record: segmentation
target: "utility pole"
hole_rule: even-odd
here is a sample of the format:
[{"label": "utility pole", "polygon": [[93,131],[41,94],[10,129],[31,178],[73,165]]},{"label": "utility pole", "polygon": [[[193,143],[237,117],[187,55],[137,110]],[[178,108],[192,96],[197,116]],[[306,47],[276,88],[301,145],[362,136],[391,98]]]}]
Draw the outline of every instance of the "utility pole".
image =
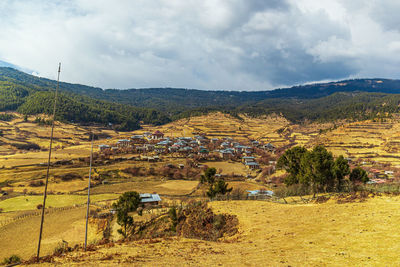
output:
[{"label": "utility pole", "polygon": [[90,164],[89,171],[89,177],[88,188],[87,207],[86,219],[85,236],[85,241],[84,248],[86,252],[87,244],[88,224],[89,213],[90,201],[90,196],[91,178],[92,169],[93,153],[93,147],[94,137],[94,133],[92,133],[91,144]]},{"label": "utility pole", "polygon": [[55,117],[57,101],[57,97],[59,86],[59,80],[61,68],[61,63],[59,63],[58,72],[57,85],[55,93],[53,110],[52,123],[49,151],[47,169],[46,179],[44,193],[42,208],[40,229],[38,245],[37,252],[37,260],[39,261],[41,243],[43,228],[45,209],[47,194],[48,183],[50,166],[51,160],[52,145],[53,141],[53,137],[55,122]]}]

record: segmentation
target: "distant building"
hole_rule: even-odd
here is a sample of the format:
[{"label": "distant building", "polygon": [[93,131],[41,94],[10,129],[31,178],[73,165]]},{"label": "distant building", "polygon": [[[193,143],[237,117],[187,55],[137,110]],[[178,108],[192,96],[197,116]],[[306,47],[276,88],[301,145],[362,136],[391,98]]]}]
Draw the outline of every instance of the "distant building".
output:
[{"label": "distant building", "polygon": [[242,162],[245,163],[251,162],[255,162],[255,157],[251,156],[246,156],[242,157]]},{"label": "distant building", "polygon": [[256,162],[245,162],[245,166],[250,169],[259,169],[260,167],[258,163]]},{"label": "distant building", "polygon": [[108,145],[103,144],[98,146],[100,151],[110,150],[108,149],[112,148]]},{"label": "distant building", "polygon": [[130,146],[131,142],[129,139],[121,139],[119,140],[118,140],[116,144],[117,144],[117,147],[126,147]]},{"label": "distant building", "polygon": [[276,149],[274,145],[270,143],[263,145],[263,149],[270,152],[275,152]]},{"label": "distant building", "polygon": [[248,190],[248,197],[252,199],[263,199],[272,197],[274,193],[272,192],[274,191],[264,190]]},{"label": "distant building", "polygon": [[133,144],[143,144],[145,141],[145,139],[143,135],[133,135],[132,137],[131,135],[131,140]]},{"label": "distant building", "polygon": [[233,154],[231,150],[220,150],[220,157],[224,159],[225,160],[231,159],[233,156]]},{"label": "distant building", "polygon": [[158,130],[156,131],[152,134],[151,139],[155,140],[159,140],[164,138],[164,134]]},{"label": "distant building", "polygon": [[158,205],[161,201],[161,199],[159,195],[157,194],[143,193],[145,194],[140,194],[140,202],[146,206],[151,205]]}]

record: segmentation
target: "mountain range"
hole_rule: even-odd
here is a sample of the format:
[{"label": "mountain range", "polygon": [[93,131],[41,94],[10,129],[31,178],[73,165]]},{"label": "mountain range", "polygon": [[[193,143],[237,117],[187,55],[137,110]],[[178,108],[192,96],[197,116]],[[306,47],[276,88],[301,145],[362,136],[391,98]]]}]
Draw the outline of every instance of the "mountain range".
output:
[{"label": "mountain range", "polygon": [[[244,113],[254,116],[259,116],[272,113],[281,114],[291,121],[298,122],[306,120],[324,120],[349,119],[354,120],[389,116],[397,112],[400,101],[400,80],[386,79],[354,79],[335,82],[310,84],[268,91],[213,91],[177,88],[156,88],[119,90],[115,89],[103,89],[84,85],[61,82],[60,87],[61,92],[57,119],[85,123],[100,123],[105,124],[112,123],[121,130],[131,130],[140,127],[140,123],[162,124],[179,118],[202,114],[213,111],[220,111],[229,113],[240,118],[237,114]],[[49,79],[37,77],[9,67],[0,67],[0,111],[15,110],[27,114],[50,113],[54,90],[57,82]]]}]

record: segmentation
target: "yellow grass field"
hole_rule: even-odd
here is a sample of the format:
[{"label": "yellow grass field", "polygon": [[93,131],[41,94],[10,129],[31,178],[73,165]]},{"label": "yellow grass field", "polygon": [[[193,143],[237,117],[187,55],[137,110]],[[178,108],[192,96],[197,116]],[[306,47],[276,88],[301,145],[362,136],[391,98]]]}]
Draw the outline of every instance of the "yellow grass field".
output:
[{"label": "yellow grass field", "polygon": [[[119,133],[108,129],[83,127],[70,124],[57,123],[55,131],[56,137],[52,160],[76,159],[80,157],[88,157],[90,150],[90,144],[87,139],[88,133],[91,129],[100,134],[107,134],[110,138],[95,141],[95,151],[100,144],[113,145],[118,139],[128,138],[133,134],[140,134],[147,131],[161,130],[167,137],[188,136],[199,134],[204,134],[209,137],[230,137],[241,141],[256,140],[270,142],[279,147],[291,143],[311,147],[317,144],[323,144],[336,155],[342,154],[354,158],[366,158],[383,162],[389,162],[400,166],[400,118],[395,117],[385,122],[364,121],[351,123],[344,122],[330,123],[307,123],[300,125],[291,123],[280,116],[272,115],[259,118],[253,118],[241,114],[242,120],[218,112],[202,116],[183,119],[161,126],[150,126],[144,125],[143,129],[132,132]],[[18,118],[10,122],[0,122],[0,130],[4,131],[4,136],[0,137],[0,141],[5,143],[0,148],[0,167],[9,168],[20,166],[45,163],[48,155],[47,151],[34,152],[17,150],[10,144],[28,142],[39,144],[43,149],[48,149],[48,138],[50,134],[50,126],[40,126],[32,122],[35,117],[30,117],[28,122],[23,122],[22,116],[15,114]]]},{"label": "yellow grass field", "polygon": [[[400,266],[398,254],[400,246],[400,197],[377,197],[361,203],[336,204],[335,200],[323,204],[285,205],[262,201],[241,201],[213,202],[209,204],[218,212],[238,215],[240,233],[231,238],[216,242],[176,238],[165,240],[134,242],[127,244],[117,244],[111,248],[99,247],[98,251],[87,253],[75,252],[65,258],[56,260],[67,265],[94,266],[98,265],[113,266],[119,265],[132,266],[205,266],[209,265],[242,266]],[[388,162],[400,166],[400,119],[396,117],[385,122],[364,121],[360,122],[316,123],[294,124],[279,116],[273,115],[255,119],[241,114],[242,120],[220,113],[213,113],[208,115],[184,119],[161,126],[145,126],[139,131],[119,133],[108,129],[83,127],[70,124],[57,123],[52,161],[72,159],[75,164],[51,167],[49,191],[74,194],[48,195],[47,207],[69,207],[86,202],[85,189],[87,185],[88,167],[86,163],[79,163],[78,158],[90,156],[90,144],[86,138],[91,130],[110,137],[95,141],[95,152],[99,144],[113,145],[119,139],[149,131],[160,130],[170,137],[204,134],[210,138],[230,137],[240,141],[259,140],[272,143],[278,147],[290,144],[302,145],[310,148],[317,144],[323,144],[336,156],[342,154],[348,157],[370,161]],[[22,195],[24,191],[42,193],[43,186],[33,187],[29,181],[43,179],[46,172],[45,166],[35,166],[47,161],[50,127],[36,125],[32,116],[27,123],[17,114],[18,118],[10,122],[0,122],[0,129],[4,134],[0,139],[0,182],[3,190],[12,191],[15,197],[0,201],[0,243],[0,259],[15,253],[26,259],[35,253],[40,216],[33,216],[8,222],[19,215],[36,210],[36,206],[42,203],[42,196]],[[178,201],[198,187],[199,181],[181,180],[169,180],[163,177],[144,176],[134,177],[121,171],[129,167],[161,168],[167,164],[186,164],[185,159],[163,156],[161,162],[153,163],[129,160],[95,167],[94,176],[106,171],[120,171],[119,176],[92,188],[92,202],[118,198],[119,194],[128,191],[137,191],[141,193],[160,193],[164,201]],[[85,215],[85,207],[76,207],[65,210],[54,209],[46,218],[45,237],[43,244],[43,255],[51,253],[55,246],[62,240],[68,241],[70,245],[83,242],[82,234]],[[228,174],[232,173],[245,175],[249,172],[242,163],[226,162],[200,162]],[[228,181],[230,187],[243,190],[268,189],[264,184],[242,179],[242,181]],[[43,151],[19,151],[11,144],[27,142],[40,145]],[[68,173],[76,173],[83,178],[66,182],[53,177]],[[203,197],[207,186],[203,185],[190,196]],[[100,238],[92,228],[89,240],[93,241]],[[123,154],[115,157],[129,157],[133,155]],[[7,185],[6,180],[13,182],[11,186]]]},{"label": "yellow grass field", "polygon": [[162,239],[151,242],[143,242],[139,241],[126,244],[117,244],[111,248],[99,247],[97,251],[89,253],[75,252],[65,258],[56,259],[56,262],[68,265],[93,266],[179,266],[363,266],[396,266],[400,265],[398,254],[400,247],[400,197],[379,197],[360,203],[336,204],[333,200],[323,204],[291,205],[285,205],[259,201],[242,201],[212,202],[211,205],[215,211],[237,215],[239,220],[239,232],[236,236],[224,239],[219,242],[213,242],[182,238]]},{"label": "yellow grass field", "polygon": [[[28,210],[35,210],[38,204],[42,204],[43,200],[43,196],[30,196],[20,196],[0,201],[0,208],[5,212],[17,211]],[[87,202],[87,196],[83,195],[47,195],[46,206],[49,207],[62,207],[74,205],[83,204]],[[118,198],[119,194],[92,194],[91,197],[91,202],[94,202]]]},{"label": "yellow grass field", "polygon": [[[44,225],[43,237],[42,242],[41,255],[51,254],[58,244],[65,240],[70,246],[75,244],[84,242],[86,207],[82,207],[67,210],[54,212],[46,215]],[[27,259],[36,254],[40,223],[40,216],[35,216],[15,221],[0,228],[0,259],[16,254],[25,259]],[[97,232],[97,226],[90,224],[89,231],[89,235],[88,239],[90,243],[95,241],[101,239],[101,234]]]},{"label": "yellow grass field", "polygon": [[121,193],[129,191],[136,191],[142,193],[151,193],[155,192],[159,194],[178,195],[184,195],[189,193],[198,185],[198,181],[177,180],[167,181],[145,181],[137,180],[139,181],[128,182],[106,185],[101,185],[93,188],[93,194],[100,194],[113,192],[116,193]]}]

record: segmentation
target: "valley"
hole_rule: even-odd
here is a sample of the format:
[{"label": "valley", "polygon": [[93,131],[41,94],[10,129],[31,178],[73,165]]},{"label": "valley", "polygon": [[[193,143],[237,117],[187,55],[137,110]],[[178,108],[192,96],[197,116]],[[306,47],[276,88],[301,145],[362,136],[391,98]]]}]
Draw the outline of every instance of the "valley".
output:
[{"label": "valley", "polygon": [[[88,160],[90,153],[89,133],[94,132],[99,138],[94,141],[95,158],[92,176],[92,195],[91,210],[107,213],[112,203],[124,192],[156,193],[161,195],[163,207],[191,200],[204,200],[207,187],[198,182],[204,166],[215,167],[237,194],[246,195],[246,190],[275,190],[277,185],[270,181],[284,173],[278,170],[268,174],[261,171],[274,165],[278,155],[287,147],[298,145],[310,148],[321,143],[336,156],[341,155],[366,168],[376,168],[393,172],[386,182],[398,183],[400,159],[396,138],[400,138],[400,119],[395,117],[384,121],[373,121],[294,124],[277,115],[254,118],[242,114],[241,119],[220,113],[211,114],[183,119],[160,126],[143,125],[142,129],[131,132],[120,132],[100,126],[84,126],[56,122],[54,148],[49,182],[48,215],[45,226],[43,254],[50,254],[63,240],[71,246],[81,243],[85,216],[86,191],[88,184]],[[0,200],[0,259],[14,253],[28,260],[35,252],[40,213],[37,207],[41,204],[46,167],[48,140],[50,126],[36,124],[34,115],[25,118],[20,114],[13,112],[14,120],[1,122],[0,191],[4,193]],[[254,247],[263,252],[257,257],[253,249],[242,252],[252,259],[249,264],[260,264],[264,257],[275,258],[271,255],[279,255],[275,264],[299,264],[302,259],[317,264],[332,258],[342,263],[383,262],[379,255],[370,261],[363,250],[349,256],[343,247],[344,254],[333,254],[334,245],[339,241],[332,235],[325,259],[312,257],[312,245],[307,245],[307,253],[300,256],[301,252],[285,246],[290,236],[295,236],[296,244],[323,242],[317,232],[313,232],[305,237],[302,229],[289,231],[293,226],[287,216],[297,216],[295,212],[311,212],[310,218],[304,215],[304,228],[314,220],[324,221],[331,209],[339,209],[340,216],[352,209],[360,209],[360,216],[372,214],[370,205],[390,201],[389,209],[398,202],[397,198],[380,197],[363,204],[339,205],[332,201],[327,204],[276,204],[269,202],[246,201],[228,202],[212,202],[211,206],[218,212],[226,212],[238,216],[240,232],[236,237],[239,241],[211,244],[222,255],[228,255],[246,242],[248,249],[253,246],[251,232],[267,231],[264,235],[271,238],[255,241]],[[210,151],[208,156],[193,159],[186,154],[167,152],[144,152],[118,147],[117,142],[157,131],[163,133],[166,139],[203,136],[209,140],[230,140],[249,145],[253,141],[273,144],[276,150],[268,156],[270,163],[260,161],[260,169],[247,169],[240,159],[218,159],[219,152]],[[187,254],[184,258],[174,253],[186,246],[192,250],[211,245],[205,242],[175,238],[157,242],[172,249],[168,251],[144,244],[142,249],[149,251],[153,250],[165,256],[165,265],[179,259],[191,264],[213,260],[208,252],[198,255]],[[146,265],[152,265],[154,259],[135,255],[139,253],[128,244],[118,245],[118,250],[124,252],[111,257],[113,263],[124,263],[130,257]],[[78,262],[84,265],[93,260],[105,263],[102,259],[114,249],[99,248],[97,252],[89,256],[74,253],[59,261],[75,262],[74,257],[79,257]],[[98,221],[92,220],[89,241],[94,244],[102,239]],[[342,230],[346,238],[341,242],[351,242],[355,229]],[[20,149],[14,144],[37,145],[40,149]],[[291,235],[277,232],[277,224],[287,228]],[[104,152],[99,149],[100,145],[114,147],[116,151]],[[260,150],[254,149],[252,155],[259,159],[265,156]],[[115,232],[111,238],[118,241],[119,235]],[[327,221],[326,229],[333,229],[331,223]],[[233,263],[240,259],[225,259]],[[245,211],[243,204],[252,207]],[[303,241],[307,238],[320,241]],[[14,240],[10,235],[20,236]],[[330,221],[341,221],[339,217]],[[119,226],[113,221],[114,229]],[[159,159],[149,160],[157,155]],[[181,171],[177,166],[185,166]],[[326,235],[334,234],[327,230]],[[21,242],[27,244],[21,248]],[[225,257],[218,257],[219,262]],[[192,167],[186,166],[195,162]],[[263,219],[259,221],[257,214]],[[284,251],[291,251],[290,255]]]}]

